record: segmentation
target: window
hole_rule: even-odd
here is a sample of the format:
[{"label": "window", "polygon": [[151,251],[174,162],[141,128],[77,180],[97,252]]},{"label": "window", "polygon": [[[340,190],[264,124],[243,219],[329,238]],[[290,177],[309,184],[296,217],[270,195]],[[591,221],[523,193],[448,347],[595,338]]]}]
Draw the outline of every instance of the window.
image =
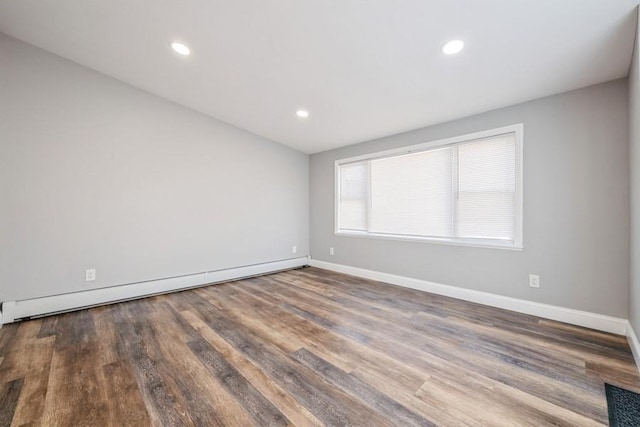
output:
[{"label": "window", "polygon": [[521,124],[381,153],[336,161],[336,234],[356,236],[428,241],[455,244],[522,249],[522,128]]}]

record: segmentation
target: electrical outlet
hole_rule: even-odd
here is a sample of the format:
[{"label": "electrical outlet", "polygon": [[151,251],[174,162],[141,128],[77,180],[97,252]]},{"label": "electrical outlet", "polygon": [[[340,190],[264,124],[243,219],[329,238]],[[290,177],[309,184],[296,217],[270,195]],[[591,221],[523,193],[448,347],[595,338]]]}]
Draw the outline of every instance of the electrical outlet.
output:
[{"label": "electrical outlet", "polygon": [[89,282],[90,281],[95,281],[96,279],[96,270],[94,269],[87,269],[85,272],[85,281]]},{"label": "electrical outlet", "polygon": [[292,248],[292,253],[295,253],[293,254],[297,253],[297,246],[294,245]]},{"label": "electrical outlet", "polygon": [[329,253],[330,255],[334,255],[335,252],[333,247],[330,247],[329,249]]},{"label": "electrical outlet", "polygon": [[529,286],[535,288],[539,288],[540,286],[540,279],[539,275],[530,274],[529,277]]}]

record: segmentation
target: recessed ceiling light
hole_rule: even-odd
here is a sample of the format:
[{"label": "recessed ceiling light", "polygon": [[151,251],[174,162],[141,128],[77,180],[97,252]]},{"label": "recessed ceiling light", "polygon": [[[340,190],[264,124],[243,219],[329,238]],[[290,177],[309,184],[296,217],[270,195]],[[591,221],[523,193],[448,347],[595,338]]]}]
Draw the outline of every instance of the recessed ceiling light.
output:
[{"label": "recessed ceiling light", "polygon": [[443,45],[442,50],[443,53],[447,55],[451,55],[459,53],[464,47],[464,41],[460,40],[452,40]]},{"label": "recessed ceiling light", "polygon": [[185,56],[190,55],[191,51],[189,47],[182,43],[178,42],[172,42],[171,45],[172,49],[176,52],[180,54]]},{"label": "recessed ceiling light", "polygon": [[300,118],[307,118],[309,117],[309,113],[307,110],[303,109],[298,109],[296,112],[296,116]]}]

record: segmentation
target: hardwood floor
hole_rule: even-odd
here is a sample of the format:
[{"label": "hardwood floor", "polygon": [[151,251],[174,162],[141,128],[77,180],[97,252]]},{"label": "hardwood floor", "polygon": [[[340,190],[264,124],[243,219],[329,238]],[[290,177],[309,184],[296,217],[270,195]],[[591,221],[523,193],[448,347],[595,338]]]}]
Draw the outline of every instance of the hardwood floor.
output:
[{"label": "hardwood floor", "polygon": [[23,425],[63,426],[184,425],[277,426],[284,425],[521,426],[572,425],[579,426],[608,425],[604,381],[640,392],[640,380],[625,338],[497,309],[312,268],[305,268],[246,280],[6,325],[0,331],[0,426]]}]

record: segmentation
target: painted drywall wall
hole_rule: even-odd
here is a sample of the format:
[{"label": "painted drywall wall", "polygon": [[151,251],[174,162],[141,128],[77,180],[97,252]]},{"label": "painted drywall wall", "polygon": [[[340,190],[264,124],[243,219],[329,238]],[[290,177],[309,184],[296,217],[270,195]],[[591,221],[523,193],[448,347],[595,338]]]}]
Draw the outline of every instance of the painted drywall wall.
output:
[{"label": "painted drywall wall", "polygon": [[[0,301],[20,300],[285,259],[308,255],[308,156],[151,95],[103,75],[1,34],[0,39]],[[97,281],[85,282],[85,269],[96,268]],[[297,245],[297,254],[292,254],[292,245]]]},{"label": "painted drywall wall", "polygon": [[[633,52],[629,77],[629,107],[630,129],[630,202],[631,237],[630,248],[630,281],[629,316],[631,324],[636,334],[640,333],[640,32],[637,27],[635,44]],[[638,21],[640,24],[640,15]]]},{"label": "painted drywall wall", "polygon": [[[310,160],[311,256],[315,259],[502,295],[624,318],[628,317],[629,271],[628,98],[626,78],[414,131],[312,155]],[[338,236],[334,236],[334,160],[510,125],[524,123],[524,250],[517,251]],[[540,274],[540,289],[529,288],[528,273]],[[335,255],[329,255],[329,247],[335,248]]]}]

